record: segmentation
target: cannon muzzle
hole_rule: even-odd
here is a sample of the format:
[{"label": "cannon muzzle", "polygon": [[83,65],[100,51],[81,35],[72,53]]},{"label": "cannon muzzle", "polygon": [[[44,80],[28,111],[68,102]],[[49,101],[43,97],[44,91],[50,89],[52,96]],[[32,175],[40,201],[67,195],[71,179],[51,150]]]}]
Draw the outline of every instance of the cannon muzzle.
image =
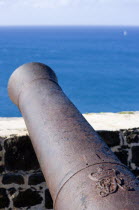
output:
[{"label": "cannon muzzle", "polygon": [[12,101],[17,105],[21,112],[25,121],[31,140],[49,189],[54,203],[54,209],[57,210],[139,210],[139,182],[126,166],[122,164],[110,149],[98,135],[91,126],[63,92],[58,83],[57,77],[51,68],[41,63],[28,63],[18,68],[12,75],[9,81],[8,88],[9,95]]}]

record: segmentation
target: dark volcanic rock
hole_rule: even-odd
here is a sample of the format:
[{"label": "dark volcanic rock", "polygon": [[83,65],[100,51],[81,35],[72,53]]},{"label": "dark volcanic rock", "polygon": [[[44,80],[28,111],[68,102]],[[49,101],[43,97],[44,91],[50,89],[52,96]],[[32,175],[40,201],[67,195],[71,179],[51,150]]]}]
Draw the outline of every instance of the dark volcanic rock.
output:
[{"label": "dark volcanic rock", "polygon": [[48,189],[46,189],[45,192],[45,207],[48,209],[53,209],[53,203],[50,193]]},{"label": "dark volcanic rock", "polygon": [[45,182],[45,180],[43,175],[40,171],[40,173],[32,174],[29,178],[29,180],[28,184],[31,185],[35,185],[39,184],[43,182]]},{"label": "dark volcanic rock", "polygon": [[25,207],[34,206],[38,204],[41,204],[42,200],[43,200],[41,196],[40,197],[39,192],[33,189],[27,189],[27,190],[20,192],[19,192],[18,196],[16,196],[13,200],[14,206],[18,208],[23,207]]},{"label": "dark volcanic rock", "polygon": [[10,202],[6,192],[6,189],[2,188],[0,188],[0,209],[7,207],[8,207]]},{"label": "dark volcanic rock", "polygon": [[126,150],[122,150],[118,152],[115,152],[115,154],[123,164],[127,165],[128,153]]},{"label": "dark volcanic rock", "polygon": [[4,172],[5,169],[3,165],[1,165],[0,168],[0,173]]},{"label": "dark volcanic rock", "polygon": [[128,144],[133,143],[138,143],[139,141],[139,129],[137,128],[132,128],[134,129],[130,129],[123,131],[123,134]]},{"label": "dark volcanic rock", "polygon": [[133,146],[132,149],[132,162],[136,164],[136,166],[139,166],[139,146]]},{"label": "dark volcanic rock", "polygon": [[38,161],[36,157],[35,153],[30,140],[28,136],[24,136],[16,138],[16,137],[12,139],[8,139],[4,144],[5,150],[5,161],[6,169],[9,170],[13,171],[18,170],[25,170],[23,171],[31,170],[35,170],[40,168],[39,165]]},{"label": "dark volcanic rock", "polygon": [[111,131],[99,131],[97,132],[106,143],[107,145],[111,147],[119,145],[120,143],[119,131],[113,131],[115,132]]},{"label": "dark volcanic rock", "polygon": [[20,184],[18,185],[23,184],[24,184],[24,180],[22,176],[21,175],[11,174],[6,174],[3,176],[2,183],[5,184],[13,184],[11,183]]},{"label": "dark volcanic rock", "polygon": [[0,151],[2,151],[2,147],[0,143]]}]

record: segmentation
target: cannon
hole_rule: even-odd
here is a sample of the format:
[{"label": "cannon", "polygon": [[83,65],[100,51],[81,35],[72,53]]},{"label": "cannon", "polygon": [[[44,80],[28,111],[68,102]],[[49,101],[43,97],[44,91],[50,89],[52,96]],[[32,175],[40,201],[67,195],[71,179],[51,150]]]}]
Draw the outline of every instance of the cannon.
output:
[{"label": "cannon", "polygon": [[8,92],[11,99],[19,108],[23,116],[35,151],[43,173],[52,197],[55,210],[139,210],[139,182],[126,166],[122,164],[119,160],[86,120],[64,93],[58,83],[57,77],[51,68],[43,64],[42,63],[31,63],[25,64],[16,69],[9,80],[8,87]]}]

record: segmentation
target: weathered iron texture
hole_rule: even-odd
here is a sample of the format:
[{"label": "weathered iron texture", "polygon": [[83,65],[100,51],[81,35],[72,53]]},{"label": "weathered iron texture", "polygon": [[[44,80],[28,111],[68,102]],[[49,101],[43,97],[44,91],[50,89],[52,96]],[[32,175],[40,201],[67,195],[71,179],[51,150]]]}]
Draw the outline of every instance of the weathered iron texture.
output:
[{"label": "weathered iron texture", "polygon": [[123,165],[109,148],[98,135],[77,109],[71,102],[63,92],[58,83],[55,73],[46,65],[39,63],[29,63],[18,68],[12,75],[9,81],[8,90],[10,98],[19,108],[24,118],[26,124],[36,153],[54,202],[54,209],[57,210],[139,210],[139,182],[129,170]]}]

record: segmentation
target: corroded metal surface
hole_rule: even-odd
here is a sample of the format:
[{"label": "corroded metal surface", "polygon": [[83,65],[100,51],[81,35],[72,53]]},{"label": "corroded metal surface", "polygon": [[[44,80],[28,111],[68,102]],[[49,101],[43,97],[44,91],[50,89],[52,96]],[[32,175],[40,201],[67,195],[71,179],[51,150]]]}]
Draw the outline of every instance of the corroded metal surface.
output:
[{"label": "corroded metal surface", "polygon": [[8,89],[10,98],[19,108],[24,118],[26,124],[35,150],[54,202],[54,206],[55,210],[109,210],[135,210],[139,209],[139,184],[134,176],[118,159],[88,123],[82,115],[65,95],[59,85],[55,74],[49,67],[39,63],[29,63],[20,67],[14,72],[9,81]]}]

